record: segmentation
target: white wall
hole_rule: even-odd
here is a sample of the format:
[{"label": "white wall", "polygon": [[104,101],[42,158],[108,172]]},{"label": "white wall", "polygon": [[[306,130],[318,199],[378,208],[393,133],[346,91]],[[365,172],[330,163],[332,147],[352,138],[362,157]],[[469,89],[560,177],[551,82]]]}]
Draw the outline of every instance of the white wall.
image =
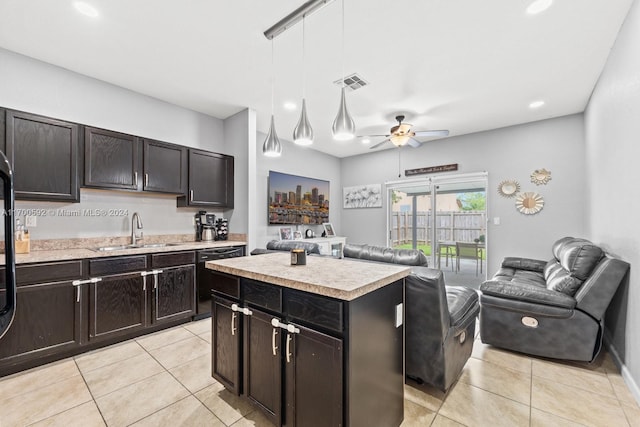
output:
[{"label": "white wall", "polygon": [[[573,115],[564,117],[429,142],[416,149],[408,148],[394,149],[341,159],[342,186],[398,181],[398,151],[400,151],[402,176],[403,170],[458,162],[459,170],[448,174],[488,171],[488,218],[500,217],[501,225],[488,224],[489,273],[495,272],[504,256],[523,256],[541,259],[551,259],[551,243],[566,235],[585,236],[584,148],[583,115]],[[386,245],[386,208],[372,209],[344,209],[341,216],[342,233],[347,236],[349,242]],[[523,215],[515,209],[515,199],[503,198],[497,194],[498,183],[507,179],[515,179],[521,184],[521,191],[535,191],[540,193],[546,201],[543,210],[535,215]],[[552,180],[546,185],[538,186],[530,182],[530,174],[541,167],[552,172]]]},{"label": "white wall", "polygon": [[[225,153],[224,121],[177,106],[2,49],[0,51],[0,106],[169,142]],[[37,227],[31,229],[33,239],[128,235],[130,228],[130,216],[135,210],[141,213],[145,234],[193,233],[192,218],[197,209],[191,208],[176,208],[175,196],[91,190],[82,189],[80,204],[16,202],[17,208],[91,209],[108,207],[129,210],[129,222],[120,217],[87,217],[83,218],[39,217]],[[241,221],[231,221],[230,232],[236,232],[234,228]]]},{"label": "white wall", "polygon": [[587,183],[587,225],[591,239],[631,264],[631,271],[627,282],[623,283],[608,310],[606,320],[608,338],[623,367],[623,373],[638,402],[640,398],[640,283],[637,267],[640,263],[640,230],[637,226],[640,209],[636,164],[640,158],[640,146],[638,139],[640,132],[640,54],[640,4],[636,1],[632,6],[590,100],[585,116]]},{"label": "white wall", "polygon": [[[256,247],[263,248],[269,240],[278,239],[278,226],[268,226],[268,171],[272,170],[285,173],[330,181],[330,200],[329,219],[333,225],[337,235],[343,236],[346,231],[342,225],[340,216],[342,191],[340,163],[340,159],[308,148],[301,147],[280,138],[283,148],[281,157],[277,158],[265,157],[262,153],[262,145],[266,137],[263,133],[258,132],[255,146],[257,162],[255,205],[256,221],[256,246],[249,246],[249,252]],[[305,226],[299,225],[298,229],[303,230],[307,228],[314,228],[318,237],[322,231],[322,226]]]}]

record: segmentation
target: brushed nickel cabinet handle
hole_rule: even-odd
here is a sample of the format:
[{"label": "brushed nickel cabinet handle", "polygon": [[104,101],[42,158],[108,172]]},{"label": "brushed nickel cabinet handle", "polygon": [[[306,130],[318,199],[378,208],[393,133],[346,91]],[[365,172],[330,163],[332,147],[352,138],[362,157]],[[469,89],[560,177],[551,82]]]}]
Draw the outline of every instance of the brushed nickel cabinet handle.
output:
[{"label": "brushed nickel cabinet handle", "polygon": [[237,313],[233,312],[232,314],[231,325],[231,335],[234,336],[235,334],[236,329],[235,325],[235,321],[237,316]]},{"label": "brushed nickel cabinet handle", "polygon": [[277,328],[273,328],[272,337],[272,350],[274,357],[275,355],[276,357],[278,348],[276,344],[276,340],[278,332],[278,330]]},{"label": "brushed nickel cabinet handle", "polygon": [[80,301],[80,292],[81,288],[79,286],[77,287],[76,288],[76,302],[79,303]]},{"label": "brushed nickel cabinet handle", "polygon": [[145,187],[148,186],[149,180],[149,174],[147,173],[145,173]]},{"label": "brushed nickel cabinet handle", "polygon": [[290,348],[290,344],[293,338],[292,338],[291,334],[287,334],[286,349],[286,357],[287,363],[290,363],[292,354],[291,355]]},{"label": "brushed nickel cabinet handle", "polygon": [[194,197],[194,191],[192,190],[190,190],[190,201],[193,201]]},{"label": "brushed nickel cabinet handle", "polygon": [[138,173],[136,170],[134,173],[134,184],[136,184],[137,186],[138,180]]}]

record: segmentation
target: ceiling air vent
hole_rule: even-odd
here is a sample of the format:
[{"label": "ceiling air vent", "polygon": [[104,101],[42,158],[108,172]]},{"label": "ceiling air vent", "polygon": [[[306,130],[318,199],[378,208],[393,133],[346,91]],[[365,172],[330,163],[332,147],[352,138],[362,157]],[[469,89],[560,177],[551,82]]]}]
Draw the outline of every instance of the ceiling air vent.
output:
[{"label": "ceiling air vent", "polygon": [[[344,83],[345,87],[353,91],[368,85],[368,83],[358,75],[355,73],[344,78]],[[342,87],[343,81],[339,79],[333,82]]]}]

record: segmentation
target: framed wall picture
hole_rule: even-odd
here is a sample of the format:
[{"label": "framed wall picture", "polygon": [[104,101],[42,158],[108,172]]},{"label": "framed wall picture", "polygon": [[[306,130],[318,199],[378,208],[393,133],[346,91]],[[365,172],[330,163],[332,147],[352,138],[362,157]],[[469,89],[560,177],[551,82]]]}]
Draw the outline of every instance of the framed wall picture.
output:
[{"label": "framed wall picture", "polygon": [[323,223],[323,229],[324,227],[326,237],[336,236],[335,235],[335,233],[333,227],[331,223]]},{"label": "framed wall picture", "polygon": [[354,208],[377,208],[382,207],[382,195],[381,184],[369,184],[367,185],[361,185],[357,186],[343,187],[343,208],[347,209]]},{"label": "framed wall picture", "polygon": [[280,229],[279,227],[279,232],[280,240],[292,240],[293,238],[292,228],[290,227],[281,227]]},{"label": "framed wall picture", "polygon": [[302,240],[302,231],[296,230],[293,232],[293,236],[294,240]]}]

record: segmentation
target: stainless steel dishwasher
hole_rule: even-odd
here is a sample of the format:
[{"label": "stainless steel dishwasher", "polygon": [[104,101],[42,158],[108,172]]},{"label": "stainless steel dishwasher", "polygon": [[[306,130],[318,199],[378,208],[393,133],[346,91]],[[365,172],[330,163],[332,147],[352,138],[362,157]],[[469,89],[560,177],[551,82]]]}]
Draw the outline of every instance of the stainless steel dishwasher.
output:
[{"label": "stainless steel dishwasher", "polygon": [[202,319],[211,315],[212,286],[215,276],[211,270],[206,269],[205,264],[206,261],[245,256],[245,246],[233,246],[231,247],[224,247],[201,250],[197,252],[196,283],[197,281],[197,310],[194,319]]}]

